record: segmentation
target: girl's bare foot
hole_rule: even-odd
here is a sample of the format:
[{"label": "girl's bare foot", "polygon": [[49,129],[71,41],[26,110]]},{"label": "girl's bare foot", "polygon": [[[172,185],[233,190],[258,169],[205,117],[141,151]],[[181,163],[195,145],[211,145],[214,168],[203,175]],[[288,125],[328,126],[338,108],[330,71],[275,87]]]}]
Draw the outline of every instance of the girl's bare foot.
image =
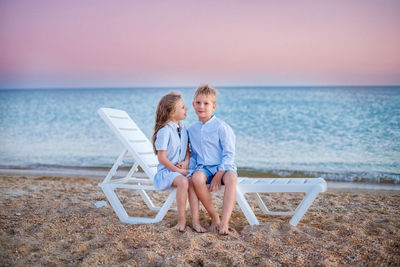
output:
[{"label": "girl's bare foot", "polygon": [[192,223],[192,227],[196,232],[201,233],[207,232],[208,231],[199,224],[197,223]]},{"label": "girl's bare foot", "polygon": [[184,232],[186,227],[186,222],[178,222],[176,226],[175,227],[176,230],[180,232]]},{"label": "girl's bare foot", "polygon": [[219,234],[222,235],[228,235],[230,233],[229,230],[229,226],[227,225],[219,225]]}]

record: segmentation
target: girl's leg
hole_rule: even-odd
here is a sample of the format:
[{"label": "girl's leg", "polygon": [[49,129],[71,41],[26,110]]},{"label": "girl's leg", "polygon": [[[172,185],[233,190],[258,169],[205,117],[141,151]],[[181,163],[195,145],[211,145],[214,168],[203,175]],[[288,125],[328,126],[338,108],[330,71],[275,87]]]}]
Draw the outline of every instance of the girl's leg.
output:
[{"label": "girl's leg", "polygon": [[206,175],[201,171],[196,171],[193,175],[191,179],[192,179],[193,186],[198,198],[202,203],[205,208],[211,217],[212,221],[211,220],[210,231],[215,232],[218,230],[220,222],[219,214],[217,212],[214,206],[212,201],[212,197],[206,185]]},{"label": "girl's leg", "polygon": [[189,181],[189,202],[191,210],[192,222],[192,228],[197,232],[201,233],[206,232],[206,229],[204,228],[200,225],[199,216],[199,201],[193,186],[191,179]]},{"label": "girl's leg", "polygon": [[186,204],[188,192],[188,179],[182,175],[178,175],[174,180],[172,184],[172,186],[177,188],[176,196],[176,200],[178,213],[178,222],[176,226],[177,231],[184,231],[186,226]]}]

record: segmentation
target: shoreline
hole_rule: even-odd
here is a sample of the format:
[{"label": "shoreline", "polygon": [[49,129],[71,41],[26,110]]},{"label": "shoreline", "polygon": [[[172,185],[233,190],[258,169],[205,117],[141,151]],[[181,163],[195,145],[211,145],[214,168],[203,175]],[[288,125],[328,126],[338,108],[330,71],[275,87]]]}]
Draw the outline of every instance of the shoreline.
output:
[{"label": "shoreline", "polygon": [[[379,184],[389,184],[400,185],[400,173],[372,171],[347,171],[339,172],[315,170],[270,169],[261,169],[250,167],[239,167],[237,168],[238,176],[254,178],[300,178],[304,177],[313,178],[323,178],[328,181],[349,182]],[[112,164],[105,166],[78,166],[43,164],[10,165],[0,165],[0,173],[24,172],[37,173],[43,172],[48,173],[54,172],[60,174],[67,173],[68,175],[72,174],[81,175],[85,173],[96,176],[101,176],[108,172],[112,165]],[[119,171],[124,172],[124,171],[128,172],[130,168],[129,165],[119,166]],[[138,170],[141,171],[140,165]]]},{"label": "shoreline", "polygon": [[[40,176],[70,177],[89,178],[99,181],[103,180],[109,171],[109,167],[63,167],[34,168],[0,168],[0,175],[17,175]],[[363,182],[338,181],[326,179],[328,186],[328,190],[369,190],[400,191],[400,184],[383,184]],[[239,177],[262,178],[290,178],[311,177],[309,176],[305,176],[304,173],[298,172],[291,176],[286,176],[271,175],[271,172],[251,171],[249,173],[248,169],[239,169],[238,172]],[[118,176],[122,177],[127,174],[129,170],[126,168],[118,171]],[[143,173],[137,173],[139,177],[143,177]]]}]

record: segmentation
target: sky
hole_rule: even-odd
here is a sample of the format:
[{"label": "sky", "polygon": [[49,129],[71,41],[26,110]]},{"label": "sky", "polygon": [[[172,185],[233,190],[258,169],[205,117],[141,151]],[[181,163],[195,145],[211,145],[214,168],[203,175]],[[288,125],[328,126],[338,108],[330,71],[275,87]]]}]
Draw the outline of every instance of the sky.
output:
[{"label": "sky", "polygon": [[295,1],[258,1],[219,0],[187,1],[83,0],[0,0],[0,88],[108,87],[112,86],[129,87],[152,86],[194,86],[207,82],[217,86],[248,86],[261,85],[267,86],[324,85],[400,85],[400,0]]}]

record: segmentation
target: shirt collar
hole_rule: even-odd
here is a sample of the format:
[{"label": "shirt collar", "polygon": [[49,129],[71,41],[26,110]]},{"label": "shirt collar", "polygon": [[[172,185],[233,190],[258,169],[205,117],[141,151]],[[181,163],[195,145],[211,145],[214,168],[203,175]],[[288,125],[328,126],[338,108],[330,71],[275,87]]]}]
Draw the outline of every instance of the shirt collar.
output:
[{"label": "shirt collar", "polygon": [[200,121],[198,122],[202,125],[205,125],[210,123],[215,120],[216,116],[214,115],[212,115],[212,116],[207,122],[203,123]]},{"label": "shirt collar", "polygon": [[170,121],[166,124],[175,129],[177,128],[180,128],[182,126],[181,123],[179,125],[171,121]]}]

